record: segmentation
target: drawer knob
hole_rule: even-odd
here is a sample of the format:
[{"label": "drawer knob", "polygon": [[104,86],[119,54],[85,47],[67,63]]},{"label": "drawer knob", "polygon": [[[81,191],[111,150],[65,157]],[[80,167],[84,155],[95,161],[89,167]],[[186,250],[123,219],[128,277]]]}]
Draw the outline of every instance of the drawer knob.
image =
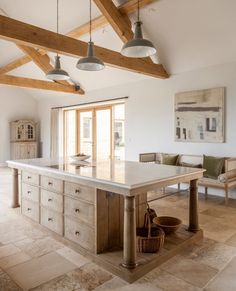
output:
[{"label": "drawer knob", "polygon": [[52,202],[54,200],[52,198],[48,198],[48,202]]},{"label": "drawer knob", "polygon": [[27,208],[27,211],[31,211],[31,208]]},{"label": "drawer knob", "polygon": [[31,194],[31,191],[27,191],[28,194]]},{"label": "drawer knob", "polygon": [[53,218],[48,218],[48,221],[51,222],[53,221]]},{"label": "drawer knob", "polygon": [[48,182],[48,186],[52,186],[54,184],[52,182]]},{"label": "drawer knob", "polygon": [[80,193],[80,189],[76,189],[75,192],[75,193],[79,194],[77,193]]},{"label": "drawer knob", "polygon": [[81,211],[79,209],[75,209],[75,212],[78,213]]},{"label": "drawer knob", "polygon": [[78,236],[80,235],[80,232],[79,231],[75,231],[75,235]]},{"label": "drawer knob", "polygon": [[31,179],[31,176],[27,176],[27,179]]}]

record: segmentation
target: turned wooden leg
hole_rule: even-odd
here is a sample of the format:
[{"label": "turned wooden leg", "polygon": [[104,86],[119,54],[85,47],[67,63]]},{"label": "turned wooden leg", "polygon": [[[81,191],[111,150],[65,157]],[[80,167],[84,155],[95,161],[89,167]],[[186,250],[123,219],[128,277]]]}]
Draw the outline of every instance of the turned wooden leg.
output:
[{"label": "turned wooden leg", "polygon": [[197,179],[195,180],[191,180],[190,183],[190,191],[189,210],[189,226],[188,230],[192,232],[196,232],[199,230],[198,217],[198,189],[197,185],[198,181]]},{"label": "turned wooden leg", "polygon": [[123,255],[123,264],[122,264],[125,268],[132,269],[136,267],[136,227],[135,206],[135,197],[128,197],[126,196],[124,200],[124,234]]},{"label": "turned wooden leg", "polygon": [[178,192],[182,191],[181,190],[180,183],[178,183]]},{"label": "turned wooden leg", "polygon": [[208,197],[208,187],[205,187],[205,199],[209,198]]},{"label": "turned wooden leg", "polygon": [[12,201],[11,207],[14,208],[16,208],[20,206],[19,203],[19,197],[18,180],[18,169],[13,168],[15,169],[12,170],[13,184]]},{"label": "turned wooden leg", "polygon": [[225,189],[225,204],[227,207],[228,203],[228,187],[226,184]]}]

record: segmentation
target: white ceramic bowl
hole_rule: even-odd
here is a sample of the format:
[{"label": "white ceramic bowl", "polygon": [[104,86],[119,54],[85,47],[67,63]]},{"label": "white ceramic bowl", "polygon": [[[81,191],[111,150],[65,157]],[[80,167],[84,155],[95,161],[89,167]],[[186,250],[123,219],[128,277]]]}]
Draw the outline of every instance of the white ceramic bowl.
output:
[{"label": "white ceramic bowl", "polygon": [[74,161],[84,161],[90,158],[90,155],[78,155],[80,156],[77,155],[69,157]]}]

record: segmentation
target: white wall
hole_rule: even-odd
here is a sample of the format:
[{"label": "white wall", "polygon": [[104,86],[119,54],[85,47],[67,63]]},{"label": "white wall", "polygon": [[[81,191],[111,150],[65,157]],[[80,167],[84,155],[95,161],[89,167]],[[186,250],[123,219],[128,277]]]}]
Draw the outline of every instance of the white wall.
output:
[{"label": "white wall", "polygon": [[[173,76],[167,80],[161,80],[152,78],[136,83],[127,84],[122,86],[91,92],[85,96],[81,97],[66,96],[55,98],[47,98],[39,102],[39,115],[41,119],[41,136],[43,144],[43,156],[49,156],[50,127],[50,107],[55,106],[66,105],[125,96],[130,96],[126,103],[126,159],[131,160],[137,160],[139,152],[161,151],[186,153],[236,156],[236,132],[235,128],[236,120],[236,63],[215,66]],[[176,92],[217,87],[226,86],[226,143],[183,143],[174,141],[174,96]]]},{"label": "white wall", "polygon": [[[230,64],[220,65],[175,75],[167,80],[161,80],[152,78],[136,83],[132,83],[116,87],[91,92],[82,97],[68,96],[49,98],[39,101],[39,114],[41,121],[41,136],[43,144],[43,156],[49,156],[50,143],[50,107],[55,106],[66,105],[120,97],[125,96],[130,96],[126,103],[126,160],[138,160],[138,154],[142,152],[161,151],[167,152],[195,154],[204,154],[224,156],[236,156],[236,132],[235,128],[236,120],[236,63]],[[226,86],[226,106],[225,115],[226,143],[183,143],[174,141],[174,96],[176,92],[217,87]],[[222,196],[223,192],[217,192]]]},{"label": "white wall", "polygon": [[0,165],[4,165],[6,160],[10,159],[10,129],[9,122],[14,120],[21,119],[30,119],[37,120],[38,116],[37,101],[34,99],[24,91],[17,88],[4,86],[2,84],[0,87]]}]

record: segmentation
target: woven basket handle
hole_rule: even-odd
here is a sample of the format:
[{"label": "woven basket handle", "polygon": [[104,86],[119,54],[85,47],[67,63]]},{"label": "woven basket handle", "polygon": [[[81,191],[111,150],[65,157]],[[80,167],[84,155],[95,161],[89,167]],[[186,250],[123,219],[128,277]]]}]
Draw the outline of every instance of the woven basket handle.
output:
[{"label": "woven basket handle", "polygon": [[151,238],[151,220],[149,212],[147,212],[148,226],[148,238]]}]

